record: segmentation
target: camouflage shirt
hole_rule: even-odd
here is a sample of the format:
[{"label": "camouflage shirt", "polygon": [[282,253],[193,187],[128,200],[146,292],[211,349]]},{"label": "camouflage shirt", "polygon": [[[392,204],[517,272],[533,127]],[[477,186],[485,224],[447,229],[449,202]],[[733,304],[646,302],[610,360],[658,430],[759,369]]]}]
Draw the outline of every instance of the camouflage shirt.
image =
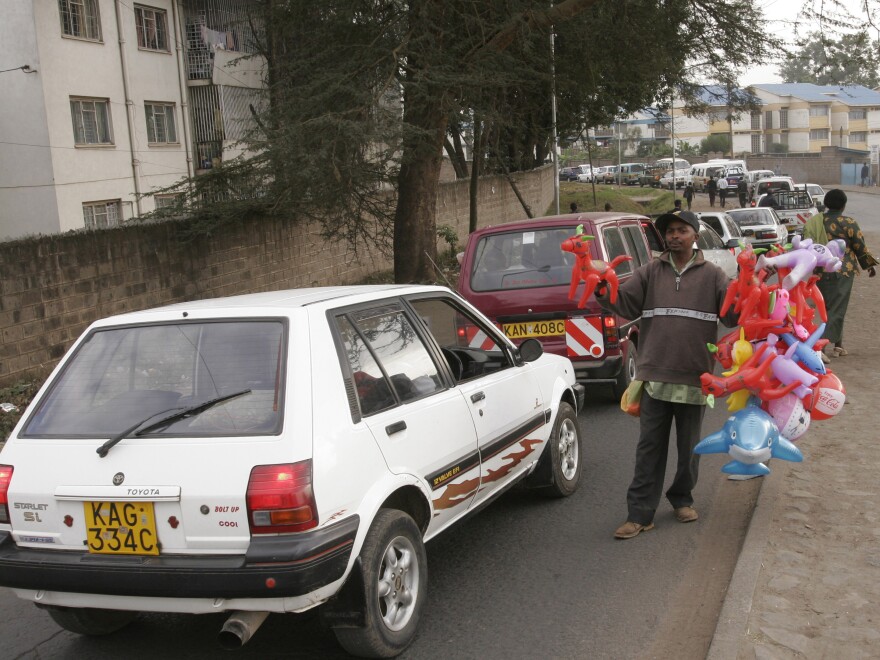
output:
[{"label": "camouflage shirt", "polygon": [[843,258],[843,264],[840,274],[847,277],[859,274],[857,265],[863,269],[867,269],[880,263],[877,259],[868,252],[863,234],[857,221],[850,217],[842,215],[841,211],[833,210],[825,211],[824,222],[825,229],[829,241],[835,239],[842,239],[846,244],[846,249]]}]

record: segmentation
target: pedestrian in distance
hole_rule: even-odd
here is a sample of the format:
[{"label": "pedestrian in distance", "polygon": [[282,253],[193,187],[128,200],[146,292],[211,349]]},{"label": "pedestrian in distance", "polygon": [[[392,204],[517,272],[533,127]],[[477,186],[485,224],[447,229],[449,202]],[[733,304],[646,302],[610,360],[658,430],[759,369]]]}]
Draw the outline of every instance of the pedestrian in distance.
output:
[{"label": "pedestrian in distance", "polygon": [[759,207],[768,207],[777,210],[781,207],[780,206],[772,190],[761,197],[757,205]]},{"label": "pedestrian in distance", "polygon": [[570,212],[573,213],[577,213],[579,212],[579,208],[577,202],[574,201],[570,203]]},{"label": "pedestrian in distance", "polygon": [[740,207],[746,207],[747,205],[749,191],[748,190],[748,184],[744,175],[737,184],[737,190],[739,201]]},{"label": "pedestrian in distance", "polygon": [[[627,493],[627,520],[613,533],[616,539],[629,539],[654,528],[655,513],[662,495],[673,420],[676,431],[677,465],[674,480],[665,493],[679,523],[693,522],[698,519],[692,493],[698,478],[699,456],[692,452],[701,437],[701,425],[705,410],[705,398],[701,392],[700,375],[713,370],[713,359],[704,346],[717,340],[719,314],[729,281],[720,268],[704,259],[702,252],[694,247],[699,231],[699,219],[694,213],[684,211],[661,215],[654,224],[665,238],[667,249],[657,258],[640,267],[618,290],[617,303],[611,304],[604,290],[595,294],[602,307],[630,319],[640,318],[639,349],[636,360],[636,376],[645,383],[640,402],[640,428],[633,479]],[[722,321],[731,327],[737,324],[737,314],[731,309]]]},{"label": "pedestrian in distance", "polygon": [[695,193],[693,185],[689,182],[685,187],[683,194],[683,196],[687,203],[687,210],[690,211]]},{"label": "pedestrian in distance", "polygon": [[866,161],[861,168],[861,184],[863,187],[870,185],[870,166]]},{"label": "pedestrian in distance", "polygon": [[728,183],[727,179],[722,175],[718,180],[717,185],[719,197],[720,207],[725,208],[726,204],[726,200],[728,188]]},{"label": "pedestrian in distance", "polygon": [[839,272],[829,273],[822,273],[817,285],[824,299],[828,318],[823,337],[829,340],[829,346],[825,349],[830,357],[841,357],[849,354],[843,344],[843,327],[855,277],[859,272],[859,268],[866,270],[871,278],[876,277],[876,267],[880,262],[867,250],[864,237],[858,223],[854,218],[844,215],[847,199],[846,193],[838,188],[827,191],[824,200],[826,211],[810,218],[804,231],[804,238],[811,238],[815,242],[825,244],[830,240],[841,239],[846,244],[842,260],[843,266]]},{"label": "pedestrian in distance", "polygon": [[711,175],[706,184],[706,188],[709,197],[710,207],[714,207],[716,195],[718,188],[717,183]]},{"label": "pedestrian in distance", "polygon": [[604,209],[607,213],[608,212],[612,211],[612,206],[610,202],[606,202],[604,205]]},{"label": "pedestrian in distance", "polygon": [[682,211],[682,200],[680,199],[675,199],[674,202],[674,207],[667,213],[677,213]]}]

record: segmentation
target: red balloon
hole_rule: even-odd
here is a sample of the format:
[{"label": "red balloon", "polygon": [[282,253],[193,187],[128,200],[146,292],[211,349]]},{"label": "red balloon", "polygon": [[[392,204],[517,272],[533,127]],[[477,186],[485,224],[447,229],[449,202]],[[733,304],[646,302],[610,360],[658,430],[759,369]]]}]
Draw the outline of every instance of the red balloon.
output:
[{"label": "red balloon", "polygon": [[811,389],[811,394],[803,398],[804,407],[811,413],[812,420],[824,420],[836,415],[842,410],[846,396],[846,390],[839,378],[829,370],[823,375],[819,376],[819,380]]}]

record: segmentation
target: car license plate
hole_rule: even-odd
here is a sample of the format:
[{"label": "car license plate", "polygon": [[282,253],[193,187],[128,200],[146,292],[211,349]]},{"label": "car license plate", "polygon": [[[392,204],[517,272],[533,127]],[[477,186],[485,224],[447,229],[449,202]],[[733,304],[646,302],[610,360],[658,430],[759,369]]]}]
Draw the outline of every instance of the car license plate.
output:
[{"label": "car license plate", "polygon": [[520,323],[503,324],[503,331],[511,339],[522,338],[561,335],[565,334],[565,324],[564,320],[552,320],[548,321],[540,321]]},{"label": "car license plate", "polygon": [[87,533],[87,546],[90,553],[104,554],[159,555],[159,550],[153,506],[153,502],[118,502],[86,501],[84,505]]}]

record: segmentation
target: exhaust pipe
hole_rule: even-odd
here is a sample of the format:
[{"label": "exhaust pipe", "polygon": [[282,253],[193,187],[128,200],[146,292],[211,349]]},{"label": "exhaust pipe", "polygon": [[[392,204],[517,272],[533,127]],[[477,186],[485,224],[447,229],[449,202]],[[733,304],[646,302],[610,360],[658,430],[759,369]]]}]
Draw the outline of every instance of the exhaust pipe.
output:
[{"label": "exhaust pipe", "polygon": [[222,628],[218,636],[219,643],[224,649],[231,650],[238,649],[247,643],[269,615],[269,611],[236,611],[231,615]]}]

